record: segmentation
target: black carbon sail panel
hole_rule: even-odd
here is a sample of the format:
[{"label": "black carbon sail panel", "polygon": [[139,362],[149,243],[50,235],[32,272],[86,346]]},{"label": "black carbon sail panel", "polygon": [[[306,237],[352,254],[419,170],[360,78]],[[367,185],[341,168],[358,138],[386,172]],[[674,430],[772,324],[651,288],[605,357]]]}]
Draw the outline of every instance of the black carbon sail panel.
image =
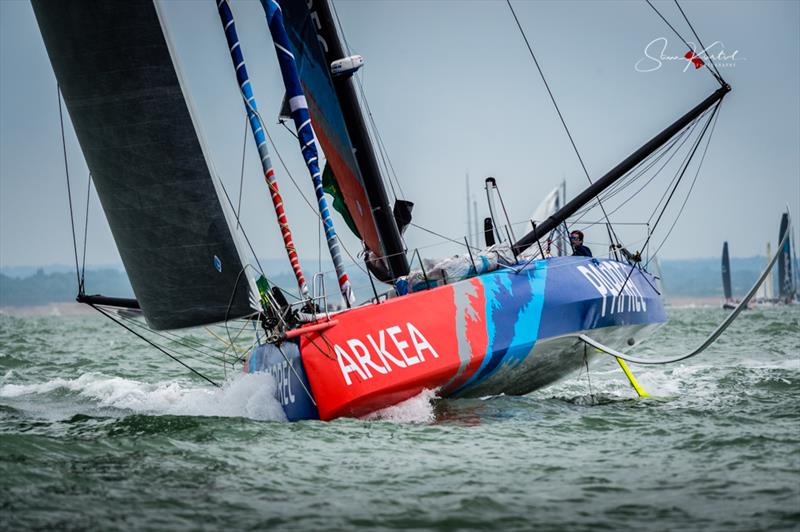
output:
[{"label": "black carbon sail panel", "polygon": [[196,326],[253,314],[248,278],[206,160],[156,10],[152,0],[103,1],[97,0],[32,0],[34,11],[57,79],[114,238],[132,286],[150,327],[157,330]]}]

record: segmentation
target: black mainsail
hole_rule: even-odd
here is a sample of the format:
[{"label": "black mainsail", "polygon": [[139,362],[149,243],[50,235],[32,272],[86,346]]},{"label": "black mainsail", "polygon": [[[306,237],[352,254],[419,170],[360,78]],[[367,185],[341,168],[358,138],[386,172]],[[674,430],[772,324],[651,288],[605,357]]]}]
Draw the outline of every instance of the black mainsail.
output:
[{"label": "black mainsail", "polygon": [[253,291],[237,241],[204,153],[157,10],[152,0],[104,1],[94,0],[32,1],[34,12],[59,85],[106,216],[132,286],[149,326],[156,331],[200,325],[246,316],[256,312],[251,303]]}]

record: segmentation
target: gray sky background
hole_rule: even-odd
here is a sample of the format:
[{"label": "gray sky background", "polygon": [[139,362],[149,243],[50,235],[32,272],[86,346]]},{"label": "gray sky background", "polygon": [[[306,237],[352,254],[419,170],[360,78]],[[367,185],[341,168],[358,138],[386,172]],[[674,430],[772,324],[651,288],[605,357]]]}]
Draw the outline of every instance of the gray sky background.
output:
[{"label": "gray sky background", "polygon": [[[480,217],[485,216],[483,178],[496,175],[513,220],[525,220],[542,197],[565,177],[571,197],[587,184],[505,2],[336,1],[349,46],[367,60],[361,75],[372,110],[407,198],[415,202],[415,222],[453,237],[466,234],[465,173],[478,200]],[[698,183],[661,255],[665,259],[716,256],[727,239],[735,256],[763,255],[766,242],[777,240],[779,216],[786,204],[800,217],[800,2],[691,2],[682,4],[706,45],[719,40],[728,54],[738,50],[734,64],[721,70],[734,89],[726,99]],[[716,89],[716,83],[706,71],[684,71],[684,61],[665,62],[660,69],[644,74],[633,68],[652,39],[667,37],[667,54],[683,55],[685,48],[644,2],[517,2],[513,3],[593,178],[600,176],[657,132]],[[59,128],[55,79],[28,1],[0,1],[0,266],[69,263],[73,260]],[[166,1],[167,21],[216,169],[233,195],[238,190],[245,114],[213,1]],[[276,117],[283,90],[263,11],[257,1],[233,1],[234,13],[258,102],[264,117]],[[282,244],[252,140],[248,138],[242,219],[260,257],[282,258]],[[274,157],[289,219],[302,258],[316,260],[319,246],[317,221]],[[91,198],[87,264],[114,264],[120,261],[97,198]],[[309,198],[314,193],[294,138],[280,126],[270,131],[297,182]],[[645,221],[670,178],[664,175],[638,199],[611,217],[613,222]],[[67,142],[80,228],[88,173],[69,122]],[[655,3],[686,37],[690,33],[671,2]],[[410,247],[427,245],[435,239],[413,227],[406,236]],[[595,227],[586,238],[603,251],[605,230]],[[337,217],[339,231],[351,252],[360,247]],[[426,248],[428,257],[454,252],[452,245]],[[655,238],[658,243],[674,217],[674,209]],[[643,233],[625,232],[628,242],[638,241]]]}]

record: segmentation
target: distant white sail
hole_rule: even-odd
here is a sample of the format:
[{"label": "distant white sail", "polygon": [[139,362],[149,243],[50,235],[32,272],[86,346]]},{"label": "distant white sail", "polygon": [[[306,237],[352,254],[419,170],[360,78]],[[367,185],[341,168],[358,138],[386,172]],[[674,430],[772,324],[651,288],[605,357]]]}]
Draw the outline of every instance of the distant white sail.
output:
[{"label": "distant white sail", "polygon": [[[541,223],[558,211],[563,205],[565,200],[562,197],[563,184],[555,188],[547,194],[533,212],[530,219],[537,224]],[[555,231],[550,247],[550,254],[555,256],[560,255],[570,255],[572,253],[563,223]],[[537,246],[532,246],[530,249],[532,253],[538,254],[538,249],[532,249]]]},{"label": "distant white sail", "polygon": [[530,218],[538,224],[542,222],[556,212],[559,206],[559,193],[561,186],[555,188],[549,193],[545,197],[536,208]]}]

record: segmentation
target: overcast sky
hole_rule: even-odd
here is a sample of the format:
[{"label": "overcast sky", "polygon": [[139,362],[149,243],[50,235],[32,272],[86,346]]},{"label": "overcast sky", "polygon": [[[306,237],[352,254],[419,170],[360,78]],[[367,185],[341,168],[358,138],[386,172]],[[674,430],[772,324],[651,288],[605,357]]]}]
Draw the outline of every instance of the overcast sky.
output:
[{"label": "overcast sky", "polygon": [[[542,197],[566,177],[570,197],[587,182],[505,2],[335,1],[349,45],[367,61],[361,75],[372,110],[407,199],[415,201],[414,222],[455,238],[466,234],[465,177],[467,173],[482,217],[486,214],[483,178],[496,175],[512,219],[524,220]],[[800,1],[686,2],[682,4],[705,44],[734,58],[721,70],[734,89],[725,100],[698,182],[661,254],[663,258],[716,257],[727,239],[733,256],[763,255],[766,241],[776,241],[780,213],[787,204],[800,217]],[[704,70],[685,70],[685,61],[639,62],[653,39],[666,38],[666,54],[682,56],[687,50],[644,2],[513,2],[593,179],[600,176],[660,130],[716,89],[716,81]],[[72,256],[55,79],[28,1],[0,1],[0,266],[70,264]],[[238,191],[245,116],[214,1],[166,1],[163,8],[216,170],[230,191]],[[258,103],[265,117],[276,116],[284,92],[263,12],[257,1],[233,1],[233,8]],[[282,258],[282,244],[252,140],[248,138],[242,219],[261,257]],[[317,220],[279,166],[277,171],[299,252],[307,260],[316,260],[319,245]],[[88,264],[112,264],[120,261],[97,199],[90,202]],[[611,217],[615,222],[638,222],[648,219],[671,176],[666,176]],[[271,133],[305,195],[314,197],[295,139],[280,126],[272,126]],[[69,123],[66,140],[76,201],[82,216],[88,171]],[[686,36],[690,33],[672,2],[655,3]],[[411,248],[432,243],[431,236],[412,227],[406,237]],[[586,238],[602,249],[606,230],[594,227]],[[358,244],[337,217],[346,246],[356,252]],[[425,248],[430,257],[454,251],[447,247]],[[675,216],[671,215],[653,238],[660,241]],[[630,231],[624,237],[635,244],[643,234]],[[686,189],[682,188],[675,201],[678,208]]]}]

